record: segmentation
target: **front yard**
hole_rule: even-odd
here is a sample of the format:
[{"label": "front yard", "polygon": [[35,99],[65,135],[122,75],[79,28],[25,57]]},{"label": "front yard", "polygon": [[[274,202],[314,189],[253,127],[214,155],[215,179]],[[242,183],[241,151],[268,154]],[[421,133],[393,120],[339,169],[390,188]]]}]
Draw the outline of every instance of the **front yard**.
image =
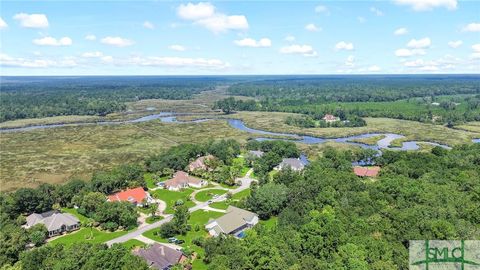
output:
[{"label": "front yard", "polygon": [[173,214],[174,212],[174,207],[176,202],[180,200],[182,200],[184,204],[185,205],[189,208],[195,206],[195,203],[191,202],[189,198],[191,194],[194,190],[189,188],[188,188],[181,191],[172,191],[164,189],[159,189],[154,191],[150,191],[153,197],[164,201],[167,205],[167,207],[165,211],[166,214]]},{"label": "front yard", "polygon": [[208,189],[210,190],[206,190],[198,192],[195,196],[196,201],[205,202],[213,198],[214,195],[222,195],[228,192],[227,190],[219,189]]},{"label": "front yard", "polygon": [[91,228],[81,228],[80,230],[61,236],[49,242],[49,244],[69,244],[81,242],[96,243],[102,243],[123,235],[128,233],[128,231],[117,231],[115,232],[101,231],[95,228],[89,229]]}]

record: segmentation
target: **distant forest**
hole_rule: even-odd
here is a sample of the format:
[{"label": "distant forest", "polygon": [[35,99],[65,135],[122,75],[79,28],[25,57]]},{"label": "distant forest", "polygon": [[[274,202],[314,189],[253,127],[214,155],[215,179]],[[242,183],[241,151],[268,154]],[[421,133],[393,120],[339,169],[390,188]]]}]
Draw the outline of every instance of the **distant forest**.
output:
[{"label": "distant forest", "polygon": [[216,104],[216,108],[223,108],[228,103],[227,111],[238,110],[282,111],[305,114],[309,118],[290,119],[291,123],[310,125],[314,120],[319,120],[326,114],[333,114],[338,116],[343,120],[355,117],[385,117],[418,121],[450,124],[467,121],[480,121],[480,76],[474,75],[413,75],[411,76],[345,76],[285,78],[269,79],[236,83],[229,88],[229,94],[234,95],[247,96],[256,98],[258,102],[248,101],[221,101]]},{"label": "distant forest", "polygon": [[216,81],[209,78],[193,77],[25,77],[19,78],[3,77],[0,89],[0,122],[18,119],[47,117],[65,115],[98,115],[103,116],[113,112],[125,110],[126,106],[125,102],[146,99],[188,99],[199,92],[214,89]]}]

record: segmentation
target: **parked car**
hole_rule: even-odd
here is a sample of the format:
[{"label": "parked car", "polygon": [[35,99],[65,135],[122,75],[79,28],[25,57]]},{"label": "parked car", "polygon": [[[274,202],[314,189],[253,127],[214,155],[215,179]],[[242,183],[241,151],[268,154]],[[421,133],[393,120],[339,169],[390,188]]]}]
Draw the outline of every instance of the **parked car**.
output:
[{"label": "parked car", "polygon": [[208,204],[210,204],[214,202],[212,200],[208,200],[207,203]]},{"label": "parked car", "polygon": [[217,199],[219,196],[220,195],[216,194],[213,196],[213,199]]},{"label": "parked car", "polygon": [[175,243],[180,240],[176,239],[178,238],[173,237],[169,238],[168,237],[168,242],[171,243]]},{"label": "parked car", "polygon": [[162,187],[166,186],[165,185],[165,183],[163,182],[159,182],[158,181],[157,186]]},{"label": "parked car", "polygon": [[177,239],[175,243],[176,244],[181,244],[185,243],[185,241],[180,239]]}]

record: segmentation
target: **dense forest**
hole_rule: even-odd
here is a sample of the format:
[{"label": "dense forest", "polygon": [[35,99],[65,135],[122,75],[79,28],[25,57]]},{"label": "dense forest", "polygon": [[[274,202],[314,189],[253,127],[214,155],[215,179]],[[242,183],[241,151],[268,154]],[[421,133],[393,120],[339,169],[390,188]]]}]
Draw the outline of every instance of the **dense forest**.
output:
[{"label": "dense forest", "polygon": [[382,167],[381,176],[375,181],[359,178],[352,173],[352,153],[327,149],[321,158],[311,163],[303,174],[287,170],[279,173],[269,182],[261,181],[244,203],[244,207],[257,212],[263,220],[278,215],[277,227],[256,226],[242,241],[234,238],[209,238],[202,245],[206,252],[205,259],[211,269],[328,269],[382,270],[408,269],[408,241],[414,239],[480,239],[480,144],[455,148],[449,151],[437,147],[430,153],[388,151],[376,160]]},{"label": "dense forest", "polygon": [[[231,86],[228,90],[230,94],[254,97],[259,101],[224,100],[216,102],[215,107],[221,109],[227,113],[237,110],[253,111],[257,110],[266,111],[277,111],[299,113],[308,115],[314,121],[318,121],[326,114],[333,114],[344,118],[363,117],[385,117],[443,124],[480,120],[480,77],[473,75],[437,75],[419,76],[355,76],[280,78],[276,80],[268,79],[237,83]],[[299,120],[303,122],[291,121],[293,124],[305,127],[313,126],[313,122]],[[353,126],[362,126],[359,122],[351,121]]]},{"label": "dense forest", "polygon": [[66,115],[98,115],[103,116],[110,113],[127,109],[124,102],[146,99],[189,99],[193,95],[205,90],[211,90],[219,80],[199,77],[186,79],[181,77],[62,77],[55,78],[49,77],[23,77],[19,78],[3,79],[0,88],[0,122],[17,119],[32,118]]}]

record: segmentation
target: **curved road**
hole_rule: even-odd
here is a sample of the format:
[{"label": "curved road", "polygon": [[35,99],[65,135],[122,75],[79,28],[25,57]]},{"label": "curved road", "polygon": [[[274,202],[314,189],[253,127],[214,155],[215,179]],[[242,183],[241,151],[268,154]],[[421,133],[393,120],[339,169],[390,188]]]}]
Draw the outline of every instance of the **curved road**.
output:
[{"label": "curved road", "polygon": [[[161,225],[170,221],[173,219],[173,215],[169,214],[164,216],[165,218],[157,222],[140,227],[133,231],[126,234],[122,236],[118,237],[106,242],[107,245],[110,246],[116,243],[122,243],[140,236],[147,231],[160,227]],[[256,181],[255,179],[249,178],[253,170],[251,169],[247,173],[245,177],[236,179],[241,182],[241,185],[237,188],[230,191],[233,194],[235,194],[249,188],[252,181]],[[199,210],[208,206],[208,202],[204,202],[196,205],[190,208],[189,207],[189,212],[193,212]],[[218,202],[226,199],[226,194],[224,194],[212,200],[210,200],[214,202]]]}]

